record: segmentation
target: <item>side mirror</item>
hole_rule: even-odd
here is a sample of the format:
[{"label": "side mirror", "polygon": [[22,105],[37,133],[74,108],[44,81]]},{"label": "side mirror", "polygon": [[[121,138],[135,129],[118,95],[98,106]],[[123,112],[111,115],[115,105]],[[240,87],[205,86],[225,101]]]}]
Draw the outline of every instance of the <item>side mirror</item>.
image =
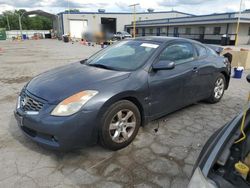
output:
[{"label": "side mirror", "polygon": [[249,83],[250,83],[250,74],[248,74],[246,78]]},{"label": "side mirror", "polygon": [[81,65],[82,64],[85,64],[87,60],[88,59],[82,59],[84,60],[80,60]]},{"label": "side mirror", "polygon": [[174,68],[175,67],[175,63],[171,61],[163,60],[160,61],[152,65],[153,70],[169,70]]}]

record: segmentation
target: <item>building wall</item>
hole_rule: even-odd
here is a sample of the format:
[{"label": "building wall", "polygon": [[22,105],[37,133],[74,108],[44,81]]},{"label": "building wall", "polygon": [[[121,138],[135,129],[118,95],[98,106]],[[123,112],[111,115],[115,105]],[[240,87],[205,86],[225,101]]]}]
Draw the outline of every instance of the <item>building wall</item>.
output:
[{"label": "building wall", "polygon": [[[160,35],[166,35],[167,32],[165,32],[168,25],[169,29],[168,36],[176,36],[194,39],[206,42],[216,43],[220,43],[222,35],[227,34],[230,38],[230,43],[234,43],[235,39],[236,27],[236,23],[240,14],[236,12],[231,13],[213,14],[206,15],[192,16],[187,16],[174,18],[158,19],[152,20],[136,21],[137,28],[141,28],[145,28],[146,35],[159,35],[159,28],[162,33]],[[250,12],[249,10],[242,12],[241,17],[241,21],[239,33],[239,44],[249,44],[249,42]],[[220,27],[220,33],[215,35],[214,31],[214,27]],[[204,36],[200,34],[200,27],[205,27],[205,31]],[[174,34],[174,29],[176,26],[178,29],[178,34]],[[133,28],[132,22],[130,25],[126,25],[126,28]],[[190,28],[189,33],[186,33],[186,28]],[[148,30],[153,31],[153,33],[148,34]],[[138,34],[140,35],[140,29]]]},{"label": "building wall", "polygon": [[[238,44],[248,44],[250,43],[250,39],[249,32],[250,24],[240,24],[238,35]],[[230,32],[236,33],[236,30],[237,24],[232,24],[230,30],[232,31]]]},{"label": "building wall", "polygon": [[[61,34],[65,34],[70,32],[69,29],[69,21],[72,20],[87,20],[88,22],[88,26],[89,30],[93,31],[100,30],[101,19],[102,17],[107,18],[116,18],[116,30],[119,31],[123,31],[126,24],[130,24],[133,20],[133,14],[124,14],[118,13],[120,14],[110,13],[111,14],[107,13],[102,14],[98,13],[89,13],[87,14],[65,14],[59,15],[59,22],[63,30],[59,30],[61,29],[59,27],[58,30]],[[173,12],[157,13],[158,12],[152,13],[148,13],[144,12],[146,13],[139,13],[135,16],[138,21],[141,20],[154,19],[169,18],[173,18],[187,16],[187,14],[177,12]]]},{"label": "building wall", "polygon": [[[157,28],[160,28],[160,35],[163,36],[174,36],[174,28],[177,27],[178,29],[178,37],[200,40],[200,27],[205,27],[204,41],[214,43],[220,43],[222,35],[227,34],[230,38],[231,42],[235,40],[236,26],[236,24],[230,23],[232,24],[228,24],[228,33],[227,32],[227,23],[222,23],[224,24],[217,24],[195,25],[184,25],[166,26],[168,25],[162,26],[154,26],[142,27],[138,26],[138,36],[142,36],[143,32],[142,31],[144,27],[145,29],[145,36],[155,36],[159,33],[157,33]],[[249,32],[250,24],[246,23],[241,23],[240,26],[238,43],[241,44],[248,44],[250,43],[250,39]],[[214,32],[214,28],[216,27],[220,27],[220,34],[215,35]],[[191,30],[190,34],[186,34],[186,28],[190,28]],[[168,29],[168,35],[167,32],[167,27]],[[149,32],[152,31],[154,32]]]}]

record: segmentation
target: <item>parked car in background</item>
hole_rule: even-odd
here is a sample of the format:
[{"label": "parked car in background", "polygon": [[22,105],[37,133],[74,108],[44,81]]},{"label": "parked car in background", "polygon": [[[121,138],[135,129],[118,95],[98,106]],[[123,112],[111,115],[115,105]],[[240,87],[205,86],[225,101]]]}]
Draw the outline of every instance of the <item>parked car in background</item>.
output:
[{"label": "parked car in background", "polygon": [[132,35],[125,31],[120,31],[122,32],[117,32],[116,35],[115,33],[113,37],[118,40],[121,40],[127,38],[131,38],[132,36]]},{"label": "parked car in background", "polygon": [[33,140],[46,146],[57,149],[68,150],[100,142],[103,146],[112,150],[118,150],[130,144],[136,136],[140,127],[151,121],[198,101],[205,100],[211,103],[219,102],[229,85],[231,65],[227,58],[219,55],[212,49],[196,41],[180,38],[158,37],[143,37],[134,39],[126,39],[100,51],[88,59],[65,66],[57,68],[39,75],[32,79],[22,90],[18,98],[17,107],[15,111],[15,116],[22,131]]},{"label": "parked car in background", "polygon": [[[249,175],[250,161],[250,108],[248,108],[246,112],[246,118],[244,124],[244,129],[241,129],[242,124],[243,112],[237,116],[230,122],[225,125],[214,133],[208,140],[204,146],[197,160],[193,170],[193,174],[191,180],[189,184],[189,188],[250,188],[250,173]],[[247,79],[250,83],[250,75],[248,75]],[[243,137],[243,131],[246,136],[247,137]],[[240,142],[239,138],[244,138]]]}]

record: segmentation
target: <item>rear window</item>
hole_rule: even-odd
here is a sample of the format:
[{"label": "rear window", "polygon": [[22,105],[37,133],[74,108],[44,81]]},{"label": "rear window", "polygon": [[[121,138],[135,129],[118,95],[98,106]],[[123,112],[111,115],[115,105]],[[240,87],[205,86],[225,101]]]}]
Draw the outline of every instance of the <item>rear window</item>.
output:
[{"label": "rear window", "polygon": [[220,55],[213,49],[209,48],[208,47],[208,51],[209,55],[216,56]]},{"label": "rear window", "polygon": [[196,50],[197,48],[198,55],[199,57],[203,57],[207,56],[207,49],[201,45],[197,44],[195,44]]}]

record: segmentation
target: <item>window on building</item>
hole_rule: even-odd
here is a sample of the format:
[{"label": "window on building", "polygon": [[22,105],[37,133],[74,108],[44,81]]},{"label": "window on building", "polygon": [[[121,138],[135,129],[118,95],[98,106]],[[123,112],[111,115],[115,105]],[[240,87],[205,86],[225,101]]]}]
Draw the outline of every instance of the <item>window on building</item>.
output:
[{"label": "window on building", "polygon": [[145,28],[142,28],[142,36],[145,36]]},{"label": "window on building", "polygon": [[250,28],[249,26],[248,34],[250,37]]},{"label": "window on building", "polygon": [[166,33],[166,28],[164,27],[161,28],[161,33],[165,33],[164,34]]},{"label": "window on building", "polygon": [[160,28],[157,28],[157,36],[160,36]]},{"label": "window on building", "polygon": [[150,28],[149,31],[150,35],[153,35],[153,28]]},{"label": "window on building", "polygon": [[186,28],[185,30],[185,34],[190,35],[191,33],[191,28]]},{"label": "window on building", "polygon": [[160,55],[159,61],[160,60],[166,60],[176,62],[174,63],[179,64],[187,62],[193,60],[194,56],[193,50],[193,46],[191,44],[187,43],[181,43],[177,44],[174,44],[167,47],[166,48]]},{"label": "window on building", "polygon": [[215,35],[219,35],[221,32],[221,27],[214,27],[214,30],[213,34]]},{"label": "window on building", "polygon": [[179,28],[178,27],[174,27],[174,34],[173,32],[174,36],[174,37],[178,37],[179,33],[178,29],[179,31]]},{"label": "window on building", "polygon": [[198,56],[201,57],[205,57],[207,54],[207,49],[204,47],[198,44],[195,44],[195,46],[197,50]]},{"label": "window on building", "polygon": [[130,28],[127,28],[127,32],[130,33]]}]

